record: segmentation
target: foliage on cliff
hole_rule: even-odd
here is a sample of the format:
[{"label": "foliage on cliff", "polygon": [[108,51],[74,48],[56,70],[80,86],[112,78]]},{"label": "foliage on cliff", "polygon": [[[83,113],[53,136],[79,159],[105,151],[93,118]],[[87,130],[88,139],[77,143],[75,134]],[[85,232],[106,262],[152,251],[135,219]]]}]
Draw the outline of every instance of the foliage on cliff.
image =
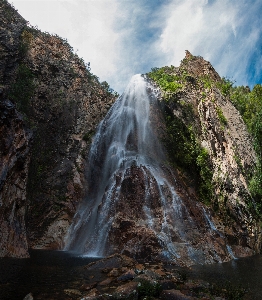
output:
[{"label": "foliage on cliff", "polygon": [[[162,96],[166,103],[165,116],[167,135],[164,141],[168,154],[170,162],[176,167],[178,167],[196,188],[199,197],[204,203],[209,204],[212,202],[213,198],[214,189],[212,185],[212,169],[208,153],[206,149],[201,147],[199,139],[197,137],[194,125],[194,114],[192,105],[179,100],[179,93],[182,93],[187,84],[195,84],[195,78],[190,75],[184,67],[178,68],[165,66],[161,68],[152,68],[151,71],[147,74],[149,78],[156,82],[163,92]],[[180,118],[174,115],[170,107],[172,107],[172,103],[175,103],[182,108],[183,115],[183,119]]]},{"label": "foliage on cliff", "polygon": [[[238,166],[238,170],[249,182],[249,191],[244,192],[245,196],[239,194],[246,202],[251,211],[257,209],[250,199],[249,192],[260,204],[262,193],[262,169],[261,165],[262,141],[262,103],[261,98],[262,90],[260,85],[255,86],[252,92],[243,87],[233,87],[233,82],[226,78],[220,78],[211,65],[200,57],[189,54],[182,61],[180,67],[170,67],[154,68],[146,75],[160,87],[165,104],[169,112],[166,116],[167,137],[165,141],[170,161],[182,170],[187,177],[196,178],[195,187],[199,198],[206,203],[213,203],[214,208],[218,208],[218,202],[227,203],[227,186],[232,179],[226,172],[222,181],[219,166],[215,166],[208,151],[202,145],[202,140],[207,138],[211,127],[213,133],[218,136],[221,142],[226,135],[230,135],[230,128],[225,113],[223,101],[232,101],[241,114],[254,141],[254,146],[258,159],[255,173],[251,179],[252,165],[244,168],[239,155],[237,145],[233,146],[233,158]],[[212,156],[216,157],[216,150],[213,145]],[[208,121],[213,113],[214,122]],[[206,111],[210,111],[204,122]],[[220,125],[216,126],[217,121]],[[223,201],[219,200],[222,196]]]},{"label": "foliage on cliff", "polygon": [[250,181],[250,189],[253,195],[256,199],[259,204],[260,212],[262,209],[262,85],[256,84],[251,92],[248,87],[239,86],[241,87],[231,87],[230,92],[230,99],[234,104],[241,114],[246,125],[253,138],[254,146],[257,156],[257,163],[255,172]]},{"label": "foliage on cliff", "polygon": [[209,204],[213,198],[212,175],[210,160],[207,150],[201,146],[192,127],[193,126],[188,126],[179,118],[173,115],[171,111],[166,107],[165,117],[167,133],[166,137],[164,141],[171,163],[176,167],[180,168],[184,172],[191,182],[196,186],[199,197],[204,203]]}]

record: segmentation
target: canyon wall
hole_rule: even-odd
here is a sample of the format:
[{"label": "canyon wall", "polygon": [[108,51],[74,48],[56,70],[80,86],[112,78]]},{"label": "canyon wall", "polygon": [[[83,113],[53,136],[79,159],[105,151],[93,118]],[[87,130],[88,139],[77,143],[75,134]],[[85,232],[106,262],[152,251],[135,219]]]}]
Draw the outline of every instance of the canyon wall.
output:
[{"label": "canyon wall", "polygon": [[28,255],[28,248],[62,249],[63,245],[63,239],[79,201],[81,200],[87,187],[85,176],[85,164],[92,137],[98,124],[104,117],[116,97],[105,83],[100,83],[98,78],[90,72],[90,67],[74,53],[68,42],[59,37],[44,33],[30,26],[26,22],[7,1],[1,1],[1,51],[0,72],[1,80],[0,84],[1,104],[1,162],[0,166],[1,176],[0,194],[1,198],[0,214],[1,232],[0,242],[1,246],[0,255],[24,257]]},{"label": "canyon wall", "polygon": [[236,257],[246,256],[261,252],[261,235],[260,218],[258,207],[249,190],[249,183],[254,173],[257,160],[253,145],[253,141],[241,116],[230,100],[229,91],[231,84],[228,80],[221,78],[209,62],[198,56],[193,56],[186,50],[186,56],[179,67],[165,67],[153,70],[148,75],[161,89],[161,100],[165,107],[165,117],[166,131],[163,138],[168,154],[170,164],[176,170],[179,181],[186,190],[181,197],[188,197],[205,205],[208,217],[208,222],[212,223],[214,238],[217,234],[224,236]]}]

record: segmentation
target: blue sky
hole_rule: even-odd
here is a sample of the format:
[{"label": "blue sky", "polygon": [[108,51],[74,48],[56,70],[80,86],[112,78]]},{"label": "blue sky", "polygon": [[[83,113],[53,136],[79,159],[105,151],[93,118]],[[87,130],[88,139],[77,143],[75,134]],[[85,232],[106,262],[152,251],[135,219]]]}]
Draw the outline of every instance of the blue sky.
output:
[{"label": "blue sky", "polygon": [[220,75],[235,80],[237,85],[247,85],[252,86],[257,83],[262,83],[262,0],[132,0],[14,0],[9,2],[13,4],[24,18],[43,31],[55,33],[68,40],[73,47],[75,52],[87,62],[91,63],[91,71],[99,77],[101,81],[106,80],[117,92],[122,93],[132,75],[147,72],[153,67],[159,67],[171,64],[177,66],[184,57],[186,48],[194,55],[199,55],[210,61]]}]

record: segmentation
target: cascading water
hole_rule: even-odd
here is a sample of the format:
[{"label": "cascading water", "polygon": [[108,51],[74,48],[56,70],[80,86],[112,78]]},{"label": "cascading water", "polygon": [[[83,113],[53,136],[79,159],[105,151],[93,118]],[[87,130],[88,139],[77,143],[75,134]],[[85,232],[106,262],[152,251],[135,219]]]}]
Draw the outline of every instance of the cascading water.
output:
[{"label": "cascading water", "polygon": [[[104,256],[116,252],[128,252],[136,256],[144,257],[148,256],[165,257],[178,261],[207,262],[207,252],[215,254],[213,256],[209,254],[210,260],[220,255],[209,245],[202,246],[202,235],[210,235],[210,231],[206,228],[211,225],[207,223],[202,208],[195,207],[195,213],[188,209],[192,201],[185,204],[175,191],[176,184],[173,173],[166,164],[166,158],[158,137],[158,130],[162,121],[160,104],[157,98],[158,91],[142,75],[134,75],[124,93],[115,103],[99,126],[91,147],[89,157],[88,180],[89,186],[87,195],[77,212],[67,235],[65,249],[74,251],[91,256]],[[195,219],[197,214],[204,224],[204,228],[200,228]],[[222,255],[227,255],[226,244],[224,244],[221,251]]]}]

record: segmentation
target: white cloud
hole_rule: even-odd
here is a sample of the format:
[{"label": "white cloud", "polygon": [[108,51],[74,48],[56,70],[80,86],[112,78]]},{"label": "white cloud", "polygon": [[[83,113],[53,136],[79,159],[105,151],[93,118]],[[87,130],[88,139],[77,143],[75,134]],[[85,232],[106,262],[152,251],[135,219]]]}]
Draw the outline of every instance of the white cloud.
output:
[{"label": "white cloud", "polygon": [[[92,71],[102,80],[106,80],[111,86],[119,92],[123,91],[130,77],[136,73],[143,73],[149,71],[151,67],[168,65],[172,64],[178,66],[185,54],[186,49],[195,55],[200,55],[211,62],[221,76],[228,76],[236,79],[238,84],[246,84],[257,78],[261,78],[261,42],[262,22],[261,16],[262,5],[261,0],[253,0],[251,4],[244,0],[129,0],[13,0],[14,5],[25,19],[29,20],[31,24],[36,25],[42,30],[57,34],[67,39],[77,52],[86,62],[90,62]],[[254,63],[251,75],[249,68],[251,59],[255,57]]]},{"label": "white cloud", "polygon": [[117,59],[118,57],[117,46],[119,35],[114,29],[114,22],[117,14],[118,4],[116,0],[98,0],[94,1],[74,0],[12,0],[13,4],[18,10],[21,15],[33,25],[44,31],[57,34],[62,37],[67,39],[79,56],[84,58],[85,61],[91,63],[91,71],[103,80],[107,80],[111,85],[112,80],[117,72]]},{"label": "white cloud", "polygon": [[[255,1],[251,4],[247,6],[244,0],[233,1],[227,0],[217,0],[210,3],[204,0],[200,1],[191,0],[181,1],[174,0],[168,5],[163,8],[162,15],[167,19],[166,24],[163,28],[163,32],[159,40],[155,43],[159,45],[159,51],[163,51],[166,56],[166,64],[179,65],[179,61],[184,57],[184,50],[188,50],[195,55],[201,55],[212,63],[221,76],[227,76],[235,78],[238,84],[247,84],[247,71],[254,48],[259,40],[259,33],[261,36],[261,26],[258,28],[252,24],[256,18],[260,18],[258,14],[259,1]],[[249,30],[248,34],[245,29]]]}]

